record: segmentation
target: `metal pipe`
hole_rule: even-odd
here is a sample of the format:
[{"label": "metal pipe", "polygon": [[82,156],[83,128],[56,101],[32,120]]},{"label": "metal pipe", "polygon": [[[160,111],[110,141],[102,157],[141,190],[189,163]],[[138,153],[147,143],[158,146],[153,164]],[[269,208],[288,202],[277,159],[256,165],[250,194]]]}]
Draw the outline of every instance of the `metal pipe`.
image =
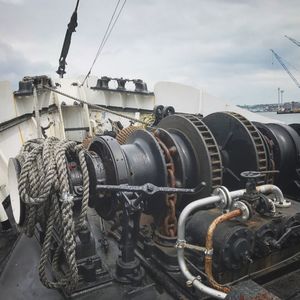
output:
[{"label": "metal pipe", "polygon": [[[256,189],[259,192],[265,194],[269,193],[273,193],[275,196],[276,200],[275,204],[282,204],[282,206],[290,206],[291,204],[291,203],[286,201],[280,188],[274,185],[268,184],[264,184],[266,185],[257,186]],[[247,191],[244,188],[243,190],[233,191],[231,192],[230,193],[231,198],[233,199],[241,196],[241,191],[242,191],[242,194]]]},{"label": "metal pipe", "polygon": [[[224,299],[227,295],[224,293],[209,287],[205,285],[196,277],[191,274],[188,269],[185,262],[184,255],[184,248],[178,247],[177,249],[177,253],[179,266],[183,274],[187,279],[190,284],[202,292],[216,298],[220,299]],[[180,215],[178,222],[178,230],[177,237],[179,243],[185,240],[185,225],[187,217],[195,210],[207,205],[217,203],[221,201],[221,196],[212,196],[203,199],[197,200],[191,203],[184,208]]]},{"label": "metal pipe", "polygon": [[274,185],[267,184],[265,185],[259,186],[256,188],[258,192],[264,193],[264,194],[269,192],[275,195],[276,200],[275,204],[276,204],[279,206],[287,207],[291,205],[291,202],[287,202],[284,198],[282,191],[278,187]]},{"label": "metal pipe", "polygon": [[206,241],[205,267],[205,272],[211,285],[218,290],[227,293],[231,290],[230,289],[229,287],[222,286],[216,282],[216,281],[213,276],[212,268],[213,256],[213,236],[216,229],[218,225],[224,222],[232,219],[238,216],[242,216],[242,211],[239,209],[237,209],[221,215],[214,220],[209,227],[207,232]]},{"label": "metal pipe", "polygon": [[[182,273],[187,279],[189,284],[190,284],[202,292],[211,296],[218,299],[224,299],[227,294],[225,293],[209,287],[203,284],[200,277],[196,277],[192,275],[189,271],[185,262],[184,253],[184,246],[180,246],[185,243],[185,226],[187,217],[194,211],[210,204],[216,204],[222,202],[222,204],[226,206],[228,201],[232,202],[231,200],[239,197],[243,195],[246,190],[242,188],[242,190],[233,191],[228,193],[231,199],[227,199],[227,197],[222,197],[222,194],[217,195],[201,199],[194,201],[185,207],[181,213],[178,221],[177,244],[177,251],[178,263]],[[257,187],[257,191],[264,193],[273,192],[279,199],[284,200],[281,190],[277,187],[273,185],[263,185]]]}]

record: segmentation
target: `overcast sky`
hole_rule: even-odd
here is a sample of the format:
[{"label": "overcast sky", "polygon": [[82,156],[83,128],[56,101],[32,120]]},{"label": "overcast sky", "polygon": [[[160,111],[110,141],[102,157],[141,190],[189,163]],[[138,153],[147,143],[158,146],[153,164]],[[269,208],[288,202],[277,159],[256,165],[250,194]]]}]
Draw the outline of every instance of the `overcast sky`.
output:
[{"label": "overcast sky", "polygon": [[[277,86],[285,90],[285,100],[300,100],[300,91],[277,62],[272,60],[271,47],[290,63],[290,69],[300,82],[300,49],[283,36],[288,35],[300,41],[300,0],[255,0],[251,1],[235,0],[127,0],[124,10],[114,30],[93,70],[93,75],[133,78],[141,78],[147,82],[150,90],[156,82],[163,80],[178,82],[205,88],[207,92],[236,104],[277,102]],[[46,74],[54,76],[58,66],[58,61],[67,25],[75,5],[76,0],[0,0],[0,80],[8,79],[16,83],[25,75],[33,75]],[[68,58],[67,76],[75,76],[85,74],[89,69],[116,3],[112,0],[81,0],[78,13],[78,24],[77,31],[73,36]]]}]

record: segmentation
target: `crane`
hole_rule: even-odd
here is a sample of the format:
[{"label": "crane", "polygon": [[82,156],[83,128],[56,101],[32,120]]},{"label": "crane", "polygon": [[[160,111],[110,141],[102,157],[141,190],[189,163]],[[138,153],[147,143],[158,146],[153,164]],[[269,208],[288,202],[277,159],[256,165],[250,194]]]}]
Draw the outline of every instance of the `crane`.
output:
[{"label": "crane", "polygon": [[290,37],[286,35],[284,36],[291,41],[296,45],[299,47],[300,47],[300,42],[296,40],[295,39]]},{"label": "crane", "polygon": [[282,60],[282,59],[274,50],[270,49],[270,50],[278,61],[288,74],[297,86],[299,88],[300,88],[300,84],[294,76],[289,70]]}]

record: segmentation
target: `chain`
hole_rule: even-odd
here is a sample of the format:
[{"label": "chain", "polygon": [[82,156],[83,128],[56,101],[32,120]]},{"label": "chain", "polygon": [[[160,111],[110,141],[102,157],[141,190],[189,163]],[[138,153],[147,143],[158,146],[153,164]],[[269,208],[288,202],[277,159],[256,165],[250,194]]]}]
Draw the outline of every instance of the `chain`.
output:
[{"label": "chain", "polygon": [[[168,209],[167,215],[164,219],[162,226],[162,233],[167,236],[175,237],[177,233],[177,224],[176,211],[177,193],[171,193],[167,194],[166,201],[166,205]],[[168,148],[161,140],[156,132],[153,133],[159,145],[163,152],[167,169],[168,185],[170,187],[175,188],[176,186],[175,167],[172,156],[175,153],[176,149],[175,147]]]}]

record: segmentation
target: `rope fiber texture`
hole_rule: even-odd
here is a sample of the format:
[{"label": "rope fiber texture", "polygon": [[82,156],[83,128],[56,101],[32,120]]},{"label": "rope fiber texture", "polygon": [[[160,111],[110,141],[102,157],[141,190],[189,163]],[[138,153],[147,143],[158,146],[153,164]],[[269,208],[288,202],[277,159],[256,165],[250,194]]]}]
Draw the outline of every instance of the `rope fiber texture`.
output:
[{"label": "rope fiber texture", "polygon": [[[50,137],[46,139],[37,139],[26,142],[23,146],[18,157],[21,167],[21,171],[19,179],[19,192],[21,201],[25,204],[25,219],[20,229],[29,237],[33,236],[36,226],[39,225],[43,234],[41,257],[39,267],[39,274],[41,282],[48,288],[64,289],[66,293],[71,293],[77,285],[78,281],[78,270],[76,260],[76,246],[75,237],[76,231],[86,227],[86,218],[88,206],[89,194],[89,178],[88,171],[85,159],[85,150],[82,145],[79,145],[75,142],[65,140],[61,141],[54,137]],[[75,221],[73,213],[73,198],[69,181],[67,156],[71,154],[77,157],[82,174],[82,180],[83,188],[81,210]],[[56,280],[52,281],[48,279],[46,272],[46,267],[49,260]],[[61,258],[65,262],[63,271],[60,267]]]}]

